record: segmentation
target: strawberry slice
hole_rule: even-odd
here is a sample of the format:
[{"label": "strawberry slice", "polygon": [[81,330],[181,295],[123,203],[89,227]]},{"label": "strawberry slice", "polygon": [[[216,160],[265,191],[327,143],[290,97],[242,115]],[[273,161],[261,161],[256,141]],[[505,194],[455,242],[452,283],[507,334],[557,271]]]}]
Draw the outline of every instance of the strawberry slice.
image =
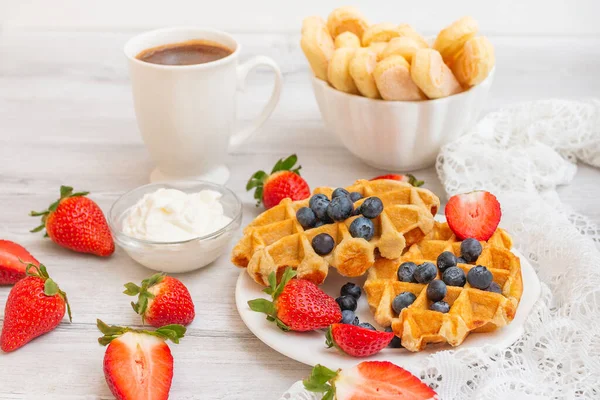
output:
[{"label": "strawberry slice", "polygon": [[7,240],[0,240],[0,285],[14,284],[15,283],[26,276],[26,267],[29,263],[39,267],[39,263],[25,248],[18,244]]},{"label": "strawberry slice", "polygon": [[436,393],[418,378],[402,368],[386,361],[365,361],[348,370],[333,371],[321,365],[316,365],[309,378],[303,381],[305,387],[308,391],[324,393],[323,399],[335,400],[435,400],[439,399]]},{"label": "strawberry slice", "polygon": [[326,335],[326,345],[330,348],[334,346],[350,356],[357,357],[366,357],[377,353],[389,345],[394,336],[393,332],[376,331],[358,326],[347,324],[336,323],[331,325]]},{"label": "strawberry slice", "polygon": [[387,175],[382,175],[371,179],[371,181],[376,180],[394,180],[398,181],[407,182],[413,186],[418,187],[422,186],[425,182],[417,179],[414,175],[410,174],[403,175],[393,174],[385,174]]},{"label": "strawberry slice", "polygon": [[486,241],[491,237],[498,227],[501,217],[501,209],[500,204],[494,195],[486,191],[476,191],[468,193],[455,195],[450,198],[446,206],[445,211],[446,218],[449,226],[459,239],[473,238],[482,241]]}]

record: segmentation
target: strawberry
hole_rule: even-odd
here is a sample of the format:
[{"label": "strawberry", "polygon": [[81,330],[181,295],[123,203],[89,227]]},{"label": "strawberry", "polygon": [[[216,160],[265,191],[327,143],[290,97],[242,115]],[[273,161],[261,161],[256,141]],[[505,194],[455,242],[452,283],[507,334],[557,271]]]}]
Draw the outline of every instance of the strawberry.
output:
[{"label": "strawberry", "polygon": [[96,320],[98,328],[104,335],[97,340],[103,346],[108,345],[105,353],[103,367],[106,381],[113,395],[119,400],[164,400],[168,399],[173,376],[173,359],[170,349],[165,340],[169,339],[175,343],[179,343],[179,339],[184,337],[187,328],[180,325],[170,325],[164,326],[154,331],[138,330],[126,327],[114,326],[109,326],[100,320]]},{"label": "strawberry", "polygon": [[15,283],[9,293],[5,308],[4,323],[0,338],[0,348],[5,352],[11,352],[23,346],[30,341],[56,328],[64,317],[65,308],[68,312],[69,320],[71,320],[71,312],[66,293],[62,291],[56,283],[49,277],[46,267],[41,264],[37,266],[29,263],[26,268],[26,277]]},{"label": "strawberry", "polygon": [[257,201],[257,206],[262,202],[265,208],[268,209],[277,205],[285,198],[289,198],[292,200],[302,200],[310,197],[310,189],[306,181],[300,175],[301,166],[294,168],[298,157],[294,154],[285,159],[279,159],[269,174],[261,170],[254,173],[248,182],[246,188],[247,192],[255,188],[254,197]]},{"label": "strawberry", "polygon": [[450,198],[446,206],[445,211],[446,218],[449,226],[459,239],[473,238],[482,241],[486,241],[491,237],[498,227],[501,217],[501,209],[500,204],[494,195],[486,191],[476,191],[468,193],[455,195]]},{"label": "strawberry", "polygon": [[280,328],[285,331],[310,331],[325,328],[332,324],[340,321],[342,317],[340,308],[336,301],[324,292],[316,285],[308,280],[298,279],[291,279],[297,274],[293,269],[289,268],[285,270],[279,286],[276,281],[276,276],[274,272],[269,275],[270,286],[262,290],[273,297],[273,302],[262,298],[251,300],[247,303],[253,311],[266,313],[268,321],[275,321]]},{"label": "strawberry", "polygon": [[131,302],[131,304],[135,312],[142,316],[142,322],[146,322],[155,327],[172,324],[188,325],[192,322],[195,316],[195,308],[190,294],[186,286],[179,280],[175,278],[167,276],[163,273],[158,273],[142,281],[141,287],[135,284],[130,282],[124,285],[126,289],[123,293],[132,296],[138,295],[138,303]]},{"label": "strawberry", "polygon": [[319,364],[314,367],[309,378],[303,381],[305,388],[312,392],[324,393],[323,400],[436,400],[440,399],[433,390],[411,373],[398,366],[387,361],[365,361],[348,370],[333,371]]},{"label": "strawberry", "polygon": [[358,326],[347,324],[336,323],[330,326],[326,334],[326,343],[329,348],[334,346],[350,356],[357,357],[366,357],[377,353],[389,345],[394,336],[393,332],[376,331]]},{"label": "strawberry", "polygon": [[423,185],[425,182],[421,180],[418,180],[414,175],[410,174],[404,175],[392,174],[388,174],[386,175],[382,175],[371,179],[371,181],[376,180],[385,180],[383,179],[391,180],[395,180],[404,182],[408,182],[410,184],[415,187],[419,187]]},{"label": "strawberry", "polygon": [[73,187],[61,186],[60,191],[60,199],[50,205],[48,210],[40,212],[31,211],[30,216],[42,216],[42,224],[31,231],[36,233],[46,228],[46,234],[52,241],[61,246],[77,252],[94,254],[100,256],[109,256],[114,252],[115,246],[109,227],[100,207],[93,201],[85,197],[89,192],[79,192],[73,193]]},{"label": "strawberry", "polygon": [[33,264],[39,266],[39,262],[23,247],[16,243],[6,240],[0,240],[0,285],[13,284],[26,276],[26,264]]}]

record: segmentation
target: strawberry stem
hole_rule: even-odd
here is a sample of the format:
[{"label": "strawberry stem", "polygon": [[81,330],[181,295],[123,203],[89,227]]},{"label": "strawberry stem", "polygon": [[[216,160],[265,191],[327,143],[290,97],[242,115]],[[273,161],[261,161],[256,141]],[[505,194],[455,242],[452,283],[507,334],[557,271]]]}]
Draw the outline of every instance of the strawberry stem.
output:
[{"label": "strawberry stem", "polygon": [[[87,191],[83,192],[79,192],[73,193],[73,187],[61,185],[60,190],[60,198],[54,202],[49,206],[47,210],[41,211],[32,211],[28,214],[31,216],[36,217],[42,216],[41,217],[42,224],[29,231],[32,233],[40,232],[46,227],[46,223],[47,219],[51,212],[57,211],[56,210],[61,201],[67,198],[74,197],[78,197],[85,196],[89,194]],[[45,236],[47,237],[47,233]]]},{"label": "strawberry stem", "polygon": [[130,296],[138,296],[138,303],[132,302],[130,303],[134,311],[142,317],[142,323],[145,323],[145,313],[147,309],[149,299],[153,299],[155,297],[148,289],[160,283],[166,275],[165,273],[157,273],[148,278],[143,280],[140,287],[130,281],[123,286],[127,289],[123,293]]},{"label": "strawberry stem", "polygon": [[300,175],[301,166],[294,167],[298,159],[296,154],[294,154],[284,159],[279,159],[269,174],[262,170],[255,172],[247,182],[246,189],[248,191],[255,189],[253,198],[257,200],[257,206],[259,206],[262,201],[264,185],[270,175],[280,171],[290,171],[298,175]]},{"label": "strawberry stem", "polygon": [[262,298],[254,299],[247,302],[250,309],[256,312],[261,312],[267,314],[267,320],[276,323],[278,327],[284,331],[289,331],[290,329],[286,324],[277,317],[277,312],[276,301],[289,281],[296,276],[297,272],[291,268],[287,267],[283,274],[280,283],[277,284],[276,272],[271,272],[268,278],[269,286],[262,291],[272,296],[272,301]]},{"label": "strawberry stem", "polygon": [[409,179],[408,183],[415,187],[421,187],[425,182],[421,180],[418,180],[415,176],[411,174],[408,174],[406,175]]},{"label": "strawberry stem", "polygon": [[154,336],[166,340],[171,340],[173,343],[178,344],[180,339],[184,337],[187,329],[184,326],[177,324],[166,325],[153,331],[147,330],[141,330],[128,327],[117,326],[115,325],[110,326],[99,319],[97,319],[97,326],[103,335],[98,340],[99,344],[105,346],[109,344],[113,340],[128,332],[142,333]]}]

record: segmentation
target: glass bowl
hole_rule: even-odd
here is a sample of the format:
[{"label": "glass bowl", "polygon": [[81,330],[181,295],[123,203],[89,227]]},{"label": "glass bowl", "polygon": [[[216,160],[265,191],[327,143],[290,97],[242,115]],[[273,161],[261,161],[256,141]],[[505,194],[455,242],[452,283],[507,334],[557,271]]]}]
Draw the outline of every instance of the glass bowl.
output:
[{"label": "glass bowl", "polygon": [[[229,189],[224,186],[208,182],[196,180],[180,180],[165,182],[153,183],[136,188],[122,195],[111,207],[108,220],[115,241],[132,259],[148,268],[158,271],[170,273],[179,273],[191,271],[208,265],[224,253],[241,224],[242,216],[242,205],[238,197]],[[154,192],[161,188],[175,189],[188,193],[195,193],[204,190],[211,190],[221,193],[220,201],[223,207],[225,215],[231,218],[231,222],[219,230],[206,235],[187,240],[174,242],[158,242],[140,239],[126,235],[123,231],[123,221],[129,211],[145,194]]]}]

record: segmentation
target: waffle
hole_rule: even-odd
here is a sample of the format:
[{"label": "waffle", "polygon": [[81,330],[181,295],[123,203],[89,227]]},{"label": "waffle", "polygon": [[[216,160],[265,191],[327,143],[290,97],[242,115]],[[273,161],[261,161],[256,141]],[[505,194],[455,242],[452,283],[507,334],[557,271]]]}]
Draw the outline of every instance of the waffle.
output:
[{"label": "waffle", "polygon": [[[339,273],[345,276],[352,277],[363,275],[375,262],[376,249],[381,257],[392,259],[399,258],[406,247],[418,242],[433,229],[434,223],[433,217],[436,213],[440,203],[438,197],[428,190],[414,187],[407,183],[390,180],[378,180],[374,181],[358,180],[352,186],[345,188],[350,192],[359,192],[364,198],[355,202],[355,208],[361,205],[365,198],[376,196],[382,200],[384,207],[382,214],[373,220],[375,227],[375,235],[370,241],[360,238],[353,238],[348,230],[351,223],[356,217],[351,217],[344,221],[304,230],[296,219],[296,212],[299,208],[308,206],[309,200],[295,201],[286,198],[278,205],[264,212],[245,228],[243,237],[232,250],[232,262],[238,267],[246,267],[251,277],[259,284],[268,285],[268,277],[271,272],[276,272],[278,279],[287,266],[296,269],[299,278],[310,280],[319,285],[325,280],[330,265],[338,269]],[[321,233],[328,233],[334,240],[335,246],[332,252],[324,257],[315,253],[311,244],[312,238]],[[314,194],[322,193],[330,198],[334,188],[321,187],[314,190]]]},{"label": "waffle", "polygon": [[[411,261],[418,265],[427,261],[436,264],[437,256],[444,251],[450,251],[460,257],[460,242],[445,223],[435,222],[433,230],[420,242],[412,245],[399,260],[393,260],[378,258],[370,270],[364,287],[370,307],[374,314],[376,322],[387,327],[391,326],[395,334],[401,338],[402,346],[413,352],[423,350],[428,343],[441,343],[446,342],[453,346],[459,346],[470,332],[489,332],[512,322],[523,291],[520,261],[510,250],[512,243],[510,236],[502,229],[498,229],[487,242],[482,242],[483,251],[475,263],[457,265],[466,273],[476,265],[486,266],[493,276],[493,281],[499,284],[502,290],[502,294],[472,288],[467,281],[464,287],[447,286],[447,294],[444,300],[451,306],[448,314],[429,310],[431,301],[427,299],[426,292],[427,285],[399,281],[397,277],[397,269],[402,262]],[[398,316],[392,308],[393,299],[399,294],[406,291],[411,292],[417,297],[413,304],[402,310]]]}]

